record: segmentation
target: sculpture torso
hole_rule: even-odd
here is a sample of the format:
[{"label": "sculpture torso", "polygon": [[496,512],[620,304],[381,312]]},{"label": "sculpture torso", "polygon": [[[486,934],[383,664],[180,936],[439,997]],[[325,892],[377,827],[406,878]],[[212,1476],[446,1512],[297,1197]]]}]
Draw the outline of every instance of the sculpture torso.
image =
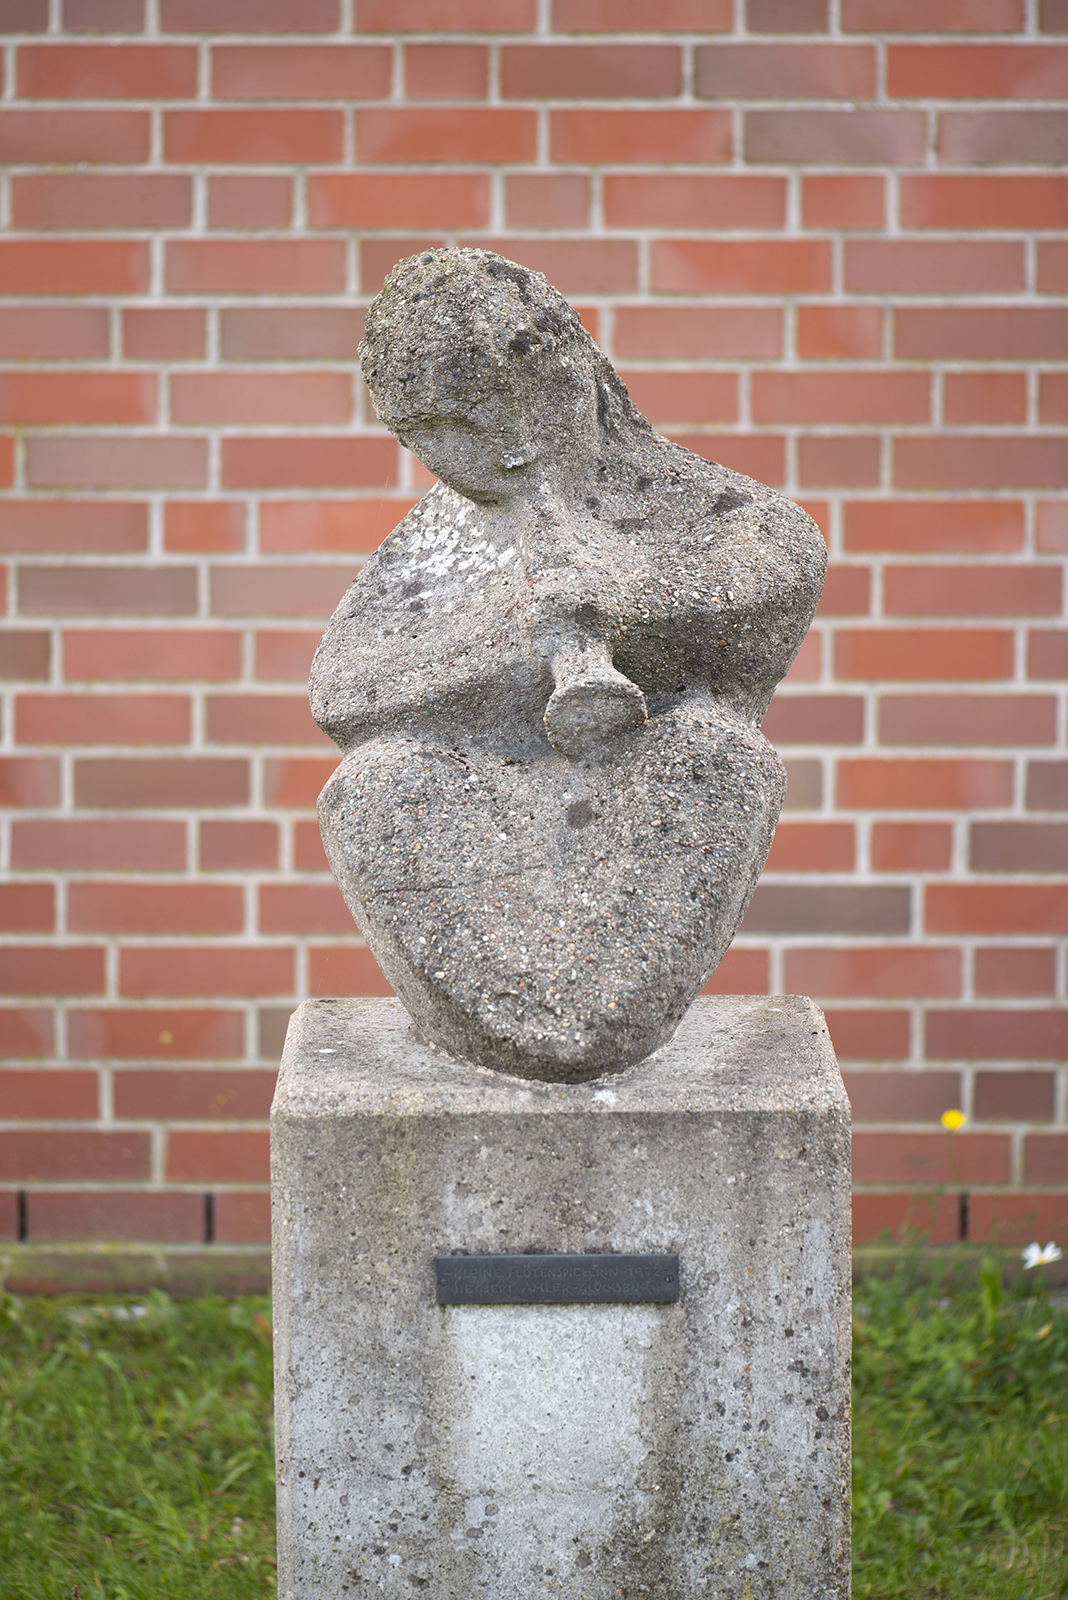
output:
[{"label": "sculpture torso", "polygon": [[[781,765],[757,729],[771,694],[799,646],[819,596],[826,555],[813,523],[778,494],[661,439],[631,412],[571,444],[585,420],[579,402],[572,431],[518,426],[501,401],[485,424],[449,411],[439,433],[422,422],[396,431],[469,493],[438,485],[424,497],[366,566],[334,615],[313,665],[311,689],[315,717],[348,754],[319,802],[325,845],[347,900],[377,959],[424,1033],[456,1054],[526,1076],[579,1078],[622,1067],[663,1043],[733,937],[766,856],[782,797]],[[419,263],[468,257],[476,271],[499,259],[480,252],[436,252]]]}]

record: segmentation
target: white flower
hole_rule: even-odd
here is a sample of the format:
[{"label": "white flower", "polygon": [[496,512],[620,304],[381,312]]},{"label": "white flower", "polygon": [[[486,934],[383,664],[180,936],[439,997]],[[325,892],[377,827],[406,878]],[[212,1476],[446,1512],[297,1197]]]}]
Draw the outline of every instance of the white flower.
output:
[{"label": "white flower", "polygon": [[1051,1241],[1042,1247],[1036,1242],[1028,1244],[1022,1252],[1025,1269],[1029,1269],[1054,1262],[1061,1259],[1063,1253],[1059,1247]]}]

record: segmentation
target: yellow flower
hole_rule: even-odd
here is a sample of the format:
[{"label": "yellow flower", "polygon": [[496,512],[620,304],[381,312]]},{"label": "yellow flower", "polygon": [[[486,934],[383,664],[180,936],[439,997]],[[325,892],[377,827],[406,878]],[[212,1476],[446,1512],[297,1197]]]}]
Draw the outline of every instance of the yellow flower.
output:
[{"label": "yellow flower", "polygon": [[950,1109],[943,1113],[940,1120],[943,1126],[950,1131],[956,1131],[966,1122],[966,1115],[958,1109]]}]

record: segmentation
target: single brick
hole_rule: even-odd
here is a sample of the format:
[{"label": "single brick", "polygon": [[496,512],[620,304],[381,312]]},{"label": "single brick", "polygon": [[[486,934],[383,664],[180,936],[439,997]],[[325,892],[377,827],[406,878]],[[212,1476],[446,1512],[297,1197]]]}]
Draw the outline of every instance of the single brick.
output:
[{"label": "single brick", "polygon": [[0,1057],[7,1059],[48,1058],[54,1051],[54,1030],[52,1012],[46,1008],[20,1007],[0,1007]]},{"label": "single brick", "polygon": [[599,44],[589,45],[572,43],[564,45],[513,45],[502,47],[500,59],[501,97],[506,100],[650,100],[678,97],[682,86],[682,52],[674,45]]},{"label": "single brick", "polygon": [[883,329],[883,314],[880,308],[872,306],[802,305],[797,308],[797,336],[798,354],[804,360],[852,360],[877,359],[882,351]]},{"label": "single brick", "polygon": [[260,885],[258,893],[258,928],[261,933],[322,936],[355,934],[353,920],[337,888],[332,885],[324,886],[305,884]]},{"label": "single brick", "polygon": [[[849,100],[873,98],[876,90],[876,56],[871,45],[781,43],[739,44],[721,41],[696,48],[695,91],[698,97],[716,100]],[[791,0],[791,11],[797,6],[799,0]],[[787,25],[785,31],[796,31]]]},{"label": "single brick", "polygon": [[1024,0],[941,0],[937,8],[930,5],[928,0],[842,0],[841,25],[846,31],[904,33],[999,33],[1020,31],[1024,25]]},{"label": "single brick", "polygon": [[7,947],[0,976],[0,993],[15,996],[59,995],[63,996],[103,994],[105,986],[104,949],[88,946],[23,945]]},{"label": "single brick", "polygon": [[944,432],[932,437],[912,436],[895,439],[893,450],[893,474],[895,485],[907,489],[971,489],[1058,488],[1068,486],[1068,457],[1062,436],[1010,434],[955,435]]},{"label": "single brick", "polygon": [[979,1071],[975,1075],[973,1091],[973,1111],[978,1121],[1051,1121],[1054,1115],[1055,1093],[1055,1075],[1051,1072],[1020,1071],[1012,1072]]},{"label": "single brick", "polygon": [[410,108],[356,110],[357,159],[362,163],[401,164],[412,162],[482,162],[490,150],[496,162],[530,162],[536,158],[537,114],[531,110],[490,107],[466,108]]},{"label": "single brick", "polygon": [[983,110],[942,112],[939,121],[938,155],[941,163],[948,166],[1058,165],[1068,159],[1068,114],[1060,110]]},{"label": "single brick", "polygon": [[74,870],[152,872],[180,872],[186,868],[185,823],[129,820],[59,818],[16,822],[12,826],[11,864],[18,870]]},{"label": "single brick", "polygon": [[130,100],[150,101],[194,98],[197,86],[197,52],[192,46],[148,44],[46,44],[22,46],[18,51],[16,80],[18,96],[29,99]]},{"label": "single brick", "polygon": [[308,951],[309,993],[312,997],[343,995],[390,995],[394,992],[378,967],[370,951],[362,946],[352,944],[339,946],[311,946]]},{"label": "single brick", "polygon": [[840,229],[845,230],[880,229],[885,225],[886,215],[885,181],[880,175],[852,174],[805,174],[802,178],[802,216],[805,227],[811,229]]},{"label": "single brick", "polygon": [[965,501],[909,500],[896,497],[892,500],[850,501],[844,506],[844,541],[847,551],[930,554],[1012,553],[1022,549],[1024,534],[1022,502],[1010,500],[984,501],[972,499]]},{"label": "single brick", "polygon": [[171,293],[222,294],[311,294],[340,292],[345,286],[345,255],[342,241],[309,239],[203,240],[169,240],[166,246],[165,285]]},{"label": "single brick", "polygon": [[351,376],[342,372],[297,372],[281,373],[243,372],[191,372],[175,374],[170,380],[171,420],[176,425],[220,424],[224,426],[290,424],[305,426],[344,424],[350,420],[353,405]]},{"label": "single brick", "polygon": [[6,1120],[94,1120],[99,1114],[99,1078],[96,1072],[88,1070],[42,1069],[38,1067],[32,1070],[0,1070],[0,1117]]},{"label": "single brick", "polygon": [[931,413],[931,386],[928,374],[885,371],[863,372],[765,372],[752,375],[752,416],[756,423],[927,423]]},{"label": "single brick", "polygon": [[1068,932],[1068,898],[1060,885],[963,883],[959,884],[929,884],[925,892],[925,926],[929,933],[1003,936],[1017,934],[1034,938],[1046,933],[1057,934]]},{"label": "single brick", "polygon": [[1068,1011],[1049,1009],[1027,1011],[1017,1008],[1009,1010],[988,1008],[972,1010],[927,1010],[925,1036],[927,1053],[933,1059],[1012,1060],[1063,1059],[1068,1048]]},{"label": "single brick", "polygon": [[136,616],[151,617],[190,615],[196,611],[196,576],[193,571],[175,568],[99,567],[70,565],[62,567],[23,566],[20,575],[19,603],[22,614],[84,617],[105,616]]},{"label": "single brick", "polygon": [[785,956],[787,992],[810,993],[820,996],[906,999],[920,997],[955,998],[961,993],[962,972],[960,951],[936,946],[853,946],[849,948],[788,949]]},{"label": "single brick", "polygon": [[246,511],[243,502],[212,499],[196,501],[171,501],[165,507],[164,530],[165,548],[171,553],[242,552],[246,546]]},{"label": "single brick", "polygon": [[68,361],[106,359],[109,354],[108,314],[104,307],[50,305],[38,307],[20,305],[0,308],[0,359],[7,361]]},{"label": "single brick", "polygon": [[[975,372],[946,374],[943,380],[943,416],[945,423],[951,426],[965,424],[1023,424],[1027,417],[1027,379],[1024,373]],[[1057,420],[1044,416],[1040,413],[1040,421]]]},{"label": "single brick", "polygon": [[33,1243],[91,1240],[184,1243],[202,1241],[204,1234],[204,1201],[199,1193],[124,1189],[119,1191],[71,1190],[46,1191],[32,1188],[27,1195],[27,1239]]},{"label": "single brick", "polygon": [[746,360],[779,359],[782,349],[782,317],[779,308],[768,306],[740,306],[722,307],[669,305],[621,306],[615,312],[615,353],[622,360]]},{"label": "single brick", "polygon": [[220,1133],[171,1130],[167,1139],[166,1176],[170,1182],[267,1182],[269,1178],[269,1137],[267,1131],[231,1130]]},{"label": "single brick", "polygon": [[763,724],[763,732],[775,745],[814,744],[857,744],[863,739],[864,703],[860,696],[822,693],[798,695],[779,693],[773,700]]},{"label": "single brick", "polygon": [[894,98],[927,99],[1005,100],[1009,99],[1060,100],[1068,93],[1068,47],[1046,44],[1020,44],[893,44],[887,50],[887,93]]},{"label": "single brick", "polygon": [[222,459],[222,483],[227,489],[284,488],[350,488],[388,485],[397,475],[397,447],[392,437],[354,437],[350,436],[286,437],[272,435],[261,437],[236,437],[223,440]]},{"label": "single brick", "polygon": [[852,758],[838,762],[837,803],[846,807],[877,811],[896,810],[955,810],[1003,808],[1011,803],[1013,770],[1010,761],[984,760]]},{"label": "single brick", "polygon": [[71,1010],[69,1014],[70,1050],[79,1056],[123,1060],[234,1060],[244,1056],[244,1019],[241,1011],[212,1008],[115,1007]]},{"label": "single brick", "polygon": [[[323,500],[263,501],[260,507],[260,550],[266,554],[298,553],[305,550],[327,552],[372,552],[402,520],[415,503],[411,497],[392,498],[377,495],[364,498]],[[256,674],[263,675],[258,665]],[[308,677],[305,669],[302,682]]]},{"label": "single brick", "polygon": [[199,826],[199,864],[201,871],[210,872],[274,871],[279,865],[279,841],[277,824],[272,821],[225,821],[203,820]]},{"label": "single brick", "polygon": [[360,309],[340,306],[282,306],[222,308],[219,314],[221,355],[227,361],[269,360],[280,361],[329,359],[352,361],[363,331],[363,313]]},{"label": "single brick", "polygon": [[142,33],[144,28],[144,0],[63,0],[63,30],[68,33]]},{"label": "single brick", "polygon": [[[200,488],[207,487],[208,462],[206,440],[199,438],[175,436],[101,436],[68,434],[30,438],[27,447],[27,481],[30,487],[40,489],[119,489]],[[164,576],[146,572],[145,577]],[[165,576],[185,577],[176,573]]]},{"label": "single brick", "polygon": [[13,165],[81,163],[129,165],[146,161],[150,152],[151,124],[149,111],[140,110],[64,110],[36,109],[0,109],[0,160]]},{"label": "single brick", "polygon": [[[555,173],[551,174],[515,174],[507,176],[505,183],[507,224],[511,228],[585,229],[589,221],[590,205],[590,185],[588,177],[582,174]],[[618,225],[612,216],[609,200],[605,197],[606,220],[610,226]],[[446,225],[441,220],[432,219],[439,226]],[[415,218],[404,225],[415,225]]]},{"label": "single brick", "polygon": [[486,98],[488,86],[489,54],[485,44],[407,44],[403,53],[406,98],[410,100],[481,100]]},{"label": "single brick", "polygon": [[333,43],[329,45],[216,45],[211,53],[212,93],[215,99],[280,101],[291,100],[319,102],[332,100],[357,101],[389,97],[392,53],[385,47]]},{"label": "single brick", "polygon": [[47,679],[50,671],[51,655],[51,635],[42,630],[9,630],[0,635],[0,680],[21,681]]},{"label": "single brick", "polygon": [[821,872],[849,872],[855,868],[855,833],[851,823],[780,822],[765,868],[768,873]]},{"label": "single brick", "polygon": [[355,28],[365,32],[470,33],[504,33],[533,32],[537,21],[537,0],[355,0]]},{"label": "single brick", "polygon": [[1056,739],[1056,703],[1052,696],[937,694],[883,696],[878,706],[878,735],[880,743],[887,745],[988,746],[1018,746],[1022,744],[1053,744]]},{"label": "single brick", "polygon": [[947,823],[931,823],[877,822],[872,827],[870,853],[873,870],[895,872],[936,872],[948,870],[952,854],[952,829]]},{"label": "single brick", "polygon": [[1068,1230],[1068,1193],[1023,1193],[1015,1191],[1001,1194],[973,1194],[970,1198],[969,1221],[969,1239],[976,1242],[989,1241],[1000,1246],[1020,1246],[1040,1239],[1044,1241],[1064,1237]]},{"label": "single brick", "polygon": [[20,694],[15,701],[15,733],[20,744],[112,745],[117,744],[186,744],[190,738],[190,700],[184,695],[58,694]]},{"label": "single brick", "polygon": [[828,26],[828,0],[746,0],[745,8],[746,26],[751,33],[770,33],[807,34],[825,32]]},{"label": "single brick", "polygon": [[288,175],[246,174],[238,176],[219,174],[208,179],[208,225],[212,228],[231,230],[286,230],[293,218],[293,182]]},{"label": "single brick", "polygon": [[951,1158],[945,1133],[941,1129],[936,1133],[913,1133],[867,1132],[855,1133],[853,1139],[853,1182],[861,1184],[925,1183],[945,1185],[968,1184],[1006,1184],[1010,1177],[1011,1145],[1008,1134],[958,1133],[953,1137]]},{"label": "single brick", "polygon": [[1026,806],[1033,810],[1064,810],[1068,805],[1068,762],[1054,762],[1034,761],[1028,763],[1026,794]]},{"label": "single brick", "polygon": [[[667,173],[649,174],[607,174],[603,182],[604,221],[611,228],[714,228],[717,232],[781,229],[785,224],[786,188],[784,179],[768,175],[687,175]],[[510,185],[579,183],[584,188],[586,180],[564,175],[551,178],[511,178]],[[584,226],[585,208],[575,221],[565,225]],[[512,225],[523,225],[516,218]]]},{"label": "single brick", "polygon": [[828,242],[807,240],[762,240],[758,242],[692,240],[680,238],[653,241],[651,259],[652,284],[655,291],[680,293],[755,294],[798,294],[826,292],[831,286],[831,256]]},{"label": "single brick", "polygon": [[747,161],[785,165],[844,166],[905,166],[922,164],[927,146],[924,114],[915,111],[885,110],[808,110],[746,111],[744,148]]},{"label": "single brick", "polygon": [[[1054,1185],[1064,1188],[1068,1182],[1068,1134],[1029,1135],[1024,1142],[1024,1162],[1025,1182]],[[1064,1196],[1060,1199],[1063,1207]]]},{"label": "single brick", "polygon": [[1027,671],[1029,678],[1045,681],[1058,681],[1068,678],[1068,629],[1034,629],[1029,632]]},{"label": "single brick", "polygon": [[490,216],[489,179],[484,174],[395,174],[371,173],[349,174],[322,173],[309,175],[307,182],[308,221],[312,227],[335,228],[388,229],[417,227],[434,228],[481,228],[487,226]]},{"label": "single brick", "polygon": [[338,0],[228,0],[223,11],[213,0],[160,0],[160,28],[165,33],[335,33],[340,21]]},{"label": "single brick", "polygon": [[642,413],[657,427],[672,424],[684,426],[711,422],[730,423],[738,420],[738,381],[735,374],[719,372],[655,372],[621,369],[622,376],[632,399]]},{"label": "single brick", "polygon": [[759,884],[742,925],[742,934],[894,934],[908,932],[911,894],[907,887],[845,884],[833,885],[764,884]]},{"label": "single brick", "polygon": [[72,882],[68,887],[68,927],[71,932],[91,933],[221,935],[229,933],[238,934],[244,930],[243,892],[238,885],[157,882],[150,885],[116,882]]},{"label": "single brick", "polygon": [[0,528],[0,551],[41,555],[73,554],[77,555],[145,552],[148,545],[148,507],[142,502],[53,500],[5,500],[3,522]]},{"label": "single brick", "polygon": [[214,1237],[217,1242],[238,1243],[265,1243],[271,1240],[271,1199],[269,1189],[257,1190],[219,1190],[214,1197]]},{"label": "single brick", "polygon": [[96,809],[179,809],[187,807],[222,807],[247,804],[249,796],[249,771],[246,759],[193,756],[84,758],[75,762],[74,787],[76,805]]},{"label": "single brick", "polygon": [[206,351],[206,320],[204,311],[199,309],[166,307],[127,308],[122,314],[123,349],[126,359],[152,361],[183,361],[203,359]]},{"label": "single brick", "polygon": [[854,1190],[852,1197],[852,1236],[854,1244],[880,1243],[887,1237],[896,1242],[911,1242],[919,1240],[932,1244],[956,1244],[959,1238],[959,1204],[957,1195],[941,1193],[931,1194]]},{"label": "single brick", "polygon": [[1068,873],[1068,823],[1002,822],[998,823],[973,823],[970,832],[970,866],[974,872],[1007,872],[1025,874]]},{"label": "single brick", "polygon": [[909,1056],[910,1019],[908,1012],[900,1009],[861,1007],[830,1007],[823,1008],[837,1055],[840,1060],[867,1061],[898,1060]]},{"label": "single brick", "polygon": [[0,293],[14,295],[118,295],[143,293],[149,288],[149,259],[147,242],[133,240],[52,240],[11,239],[0,242]]},{"label": "single brick", "polygon": [[1003,946],[999,947],[978,947],[974,953],[974,978],[976,995],[983,996],[1025,997],[1030,996],[1054,996],[1056,989],[1056,950],[1051,946]]},{"label": "single brick", "polygon": [[726,954],[702,989],[701,994],[766,994],[769,989],[769,955],[766,949],[748,948],[735,945]]},{"label": "single brick", "polygon": [[854,435],[828,436],[801,437],[798,446],[798,465],[801,484],[805,487],[869,488],[878,485],[881,473],[881,446],[878,438]]},{"label": "single brick", "polygon": [[306,566],[260,563],[253,567],[218,566],[210,574],[211,606],[214,615],[230,618],[309,617],[325,624],[352,581],[352,566]]},{"label": "single brick", "polygon": [[845,1082],[851,1105],[854,1123],[924,1123],[937,1122],[945,1110],[959,1106],[961,1099],[961,1081],[959,1073],[924,1071],[869,1071],[846,1073]]},{"label": "single brick", "polygon": [[0,16],[0,34],[47,32],[49,24],[49,6],[46,0],[9,0]]},{"label": "single brick", "polygon": [[646,0],[552,0],[552,28],[554,33],[632,33],[655,32],[709,33],[716,31],[729,31],[733,25],[733,8],[731,0],[660,0],[655,9],[650,9]]},{"label": "single brick", "polygon": [[283,808],[314,809],[319,793],[338,764],[336,758],[273,758],[264,763],[264,795],[266,804]]},{"label": "single brick", "polygon": [[120,993],[126,998],[248,998],[292,994],[294,975],[294,951],[287,947],[252,948],[232,944],[216,946],[201,944],[195,947],[127,947],[120,950]]},{"label": "single brick", "polygon": [[115,1180],[125,1182],[144,1180],[149,1176],[150,1144],[149,1134],[132,1131],[110,1132],[46,1130],[26,1131],[0,1133],[0,1178],[9,1181],[35,1183]]},{"label": "single brick", "polygon": [[0,424],[31,425],[50,425],[71,423],[110,424],[154,422],[157,414],[157,384],[153,375],[138,373],[90,372],[22,372],[0,373]]},{"label": "single brick", "polygon": [[268,1071],[203,1069],[191,1070],[156,1070],[118,1070],[113,1077],[115,1117],[125,1120],[164,1119],[168,1121],[267,1120],[277,1074]]},{"label": "single brick", "polygon": [[206,737],[209,744],[285,746],[322,746],[331,743],[312,718],[306,691],[295,695],[256,693],[213,694],[206,697]]},{"label": "single brick", "polygon": [[238,632],[200,629],[166,630],[94,629],[82,628],[66,630],[63,636],[64,681],[217,681],[241,676],[241,637]]},{"label": "single brick", "polygon": [[1025,287],[1025,257],[1022,242],[1013,241],[849,239],[844,244],[844,278],[846,291],[865,294],[971,295],[1019,291]]},{"label": "single brick", "polygon": [[970,174],[903,174],[900,180],[899,201],[901,224],[909,229],[974,229],[986,232],[998,230],[1062,229],[1068,225],[1068,177],[1018,174],[1010,176],[974,173]]},{"label": "single brick", "polygon": [[44,883],[13,882],[0,884],[0,931],[7,933],[33,932],[38,933],[52,933],[55,929],[55,892],[52,884]]},{"label": "single brick", "polygon": [[895,311],[895,356],[905,360],[992,361],[1052,361],[1068,357],[1068,309],[1038,306],[1001,306],[991,307],[902,307]]},{"label": "single brick", "polygon": [[616,110],[558,110],[550,113],[550,149],[553,162],[607,165],[654,164],[711,164],[729,161],[731,154],[731,124],[729,111],[718,109],[652,110],[637,112]]}]

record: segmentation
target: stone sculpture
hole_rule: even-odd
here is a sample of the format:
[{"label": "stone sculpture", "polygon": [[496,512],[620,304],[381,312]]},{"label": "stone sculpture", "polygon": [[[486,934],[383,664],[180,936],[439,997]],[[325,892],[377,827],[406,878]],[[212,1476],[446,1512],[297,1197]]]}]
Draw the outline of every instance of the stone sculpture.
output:
[{"label": "stone sculpture", "polygon": [[767,856],[784,789],[783,767],[758,726],[809,625],[821,591],[827,556],[817,528],[802,510],[771,490],[654,434],[572,308],[541,275],[484,250],[441,248],[401,261],[370,308],[359,360],[380,419],[439,479],[364,567],[331,620],[311,670],[314,717],[346,754],[320,796],[319,815],[327,856],[358,926],[424,1038],[459,1058],[529,1078],[574,1081],[625,1068],[662,1045],[729,946]]}]

